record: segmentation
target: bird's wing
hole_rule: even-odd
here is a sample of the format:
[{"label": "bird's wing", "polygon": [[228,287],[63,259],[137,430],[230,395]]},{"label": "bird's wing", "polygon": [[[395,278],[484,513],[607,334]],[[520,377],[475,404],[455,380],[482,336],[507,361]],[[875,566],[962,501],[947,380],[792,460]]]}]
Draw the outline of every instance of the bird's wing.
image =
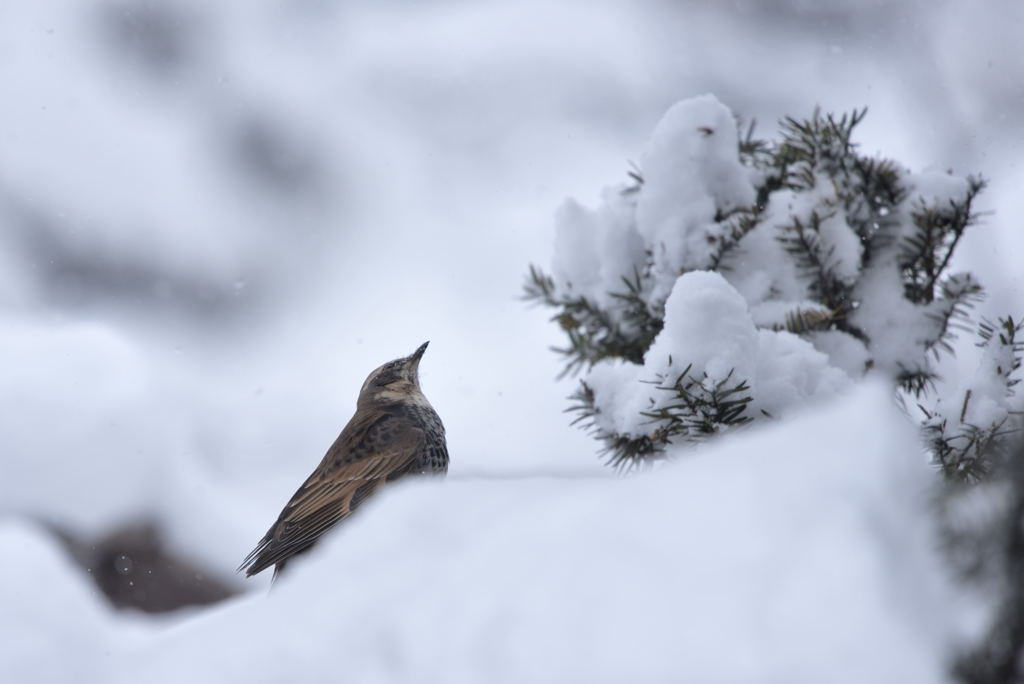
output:
[{"label": "bird's wing", "polygon": [[246,558],[240,567],[250,576],[309,548],[329,528],[349,515],[363,501],[385,483],[409,472],[424,441],[424,432],[402,416],[387,413],[353,419],[341,433],[320,464],[296,492],[282,511],[278,519],[258,545]]}]

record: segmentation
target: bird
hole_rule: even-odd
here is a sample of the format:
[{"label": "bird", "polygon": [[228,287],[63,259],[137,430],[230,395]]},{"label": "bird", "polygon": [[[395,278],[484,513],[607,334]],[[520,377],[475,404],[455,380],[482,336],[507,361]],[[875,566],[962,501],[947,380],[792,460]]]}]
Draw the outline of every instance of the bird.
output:
[{"label": "bird", "polygon": [[422,392],[419,384],[418,369],[429,340],[408,356],[385,363],[370,373],[360,389],[355,412],[318,465],[286,504],[275,522],[237,569],[251,577],[274,565],[274,580],[293,557],[310,549],[328,530],[351,515],[361,503],[388,483],[408,475],[428,474],[443,475],[447,472],[449,457],[443,423]]}]

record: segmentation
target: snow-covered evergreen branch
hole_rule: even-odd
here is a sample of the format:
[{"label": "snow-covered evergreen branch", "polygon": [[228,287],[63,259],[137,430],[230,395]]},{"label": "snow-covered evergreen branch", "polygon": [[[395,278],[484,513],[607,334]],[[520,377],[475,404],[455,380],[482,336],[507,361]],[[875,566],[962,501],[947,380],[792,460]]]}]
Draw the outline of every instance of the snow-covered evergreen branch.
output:
[{"label": "snow-covered evergreen branch", "polygon": [[978,326],[979,346],[983,350],[977,374],[947,398],[940,398],[933,409],[921,408],[925,418],[924,428],[937,462],[949,479],[979,481],[992,471],[994,460],[1002,457],[1005,437],[1020,430],[1021,412],[1011,401],[1015,396],[1015,387],[1020,381],[1018,374],[1024,353],[1024,321],[1014,321],[1012,317],[1005,317],[994,324],[984,321]]},{"label": "snow-covered evergreen branch", "polygon": [[[934,392],[940,352],[951,352],[956,330],[970,326],[969,309],[984,295],[980,283],[969,273],[949,274],[949,265],[965,231],[977,222],[975,200],[986,184],[979,178],[937,173],[913,173],[890,160],[861,154],[853,135],[867,110],[837,116],[816,111],[807,119],[785,118],[777,141],[756,138],[751,124],[741,137],[734,115],[711,95],[680,102],[663,117],[629,182],[603,191],[601,204],[593,210],[569,200],[558,213],[554,262],[550,275],[531,266],[525,297],[557,310],[554,318],[566,333],[566,372],[587,372],[573,404],[618,465],[660,457],[669,446],[762,418],[834,393],[872,369],[891,378],[922,405],[938,461],[946,463],[949,437],[976,448],[1002,436],[1002,429],[950,421]],[[681,360],[684,374],[674,369],[671,359]],[[941,430],[933,416],[945,417]]]}]

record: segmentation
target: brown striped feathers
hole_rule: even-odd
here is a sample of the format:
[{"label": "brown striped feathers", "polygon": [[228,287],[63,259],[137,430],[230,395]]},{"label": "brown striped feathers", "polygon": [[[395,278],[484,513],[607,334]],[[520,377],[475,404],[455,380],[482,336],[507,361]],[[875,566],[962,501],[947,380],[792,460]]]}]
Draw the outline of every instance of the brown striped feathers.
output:
[{"label": "brown striped feathers", "polygon": [[287,503],[275,522],[238,569],[251,577],[274,564],[276,576],[292,557],[311,548],[325,532],[352,513],[366,499],[387,483],[408,474],[445,473],[449,464],[443,424],[420,390],[417,367],[426,348],[425,342],[411,355],[382,365],[371,373],[361,389],[355,414],[329,449],[320,463]]}]

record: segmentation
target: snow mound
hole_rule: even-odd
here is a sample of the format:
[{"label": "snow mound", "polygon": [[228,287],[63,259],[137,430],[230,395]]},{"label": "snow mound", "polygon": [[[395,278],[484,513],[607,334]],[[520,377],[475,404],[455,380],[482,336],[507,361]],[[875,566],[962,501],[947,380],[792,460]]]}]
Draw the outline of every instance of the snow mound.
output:
[{"label": "snow mound", "polygon": [[4,637],[0,643],[0,682],[29,682],[110,681],[110,650],[117,642],[116,631],[124,628],[108,607],[106,601],[41,528],[15,519],[0,519],[0,552],[6,560],[0,567],[0,632]]},{"label": "snow mound", "polygon": [[0,512],[17,512],[62,522],[74,520],[76,525],[94,532],[113,526],[145,508],[163,476],[159,460],[150,456],[154,450],[173,453],[181,449],[181,440],[174,421],[157,398],[147,364],[137,348],[123,335],[104,324],[37,325],[23,321],[7,320],[0,341],[0,357],[6,360],[5,382],[0,383],[0,430],[5,436],[5,477],[0,479]]},{"label": "snow mound", "polygon": [[[341,677],[349,681],[481,682],[762,681],[796,682],[937,681],[962,614],[960,601],[945,582],[928,523],[926,491],[933,476],[921,458],[914,431],[892,405],[887,389],[870,384],[827,408],[707,447],[705,453],[629,479],[558,477],[462,479],[410,482],[393,487],[301,561],[265,596],[251,595],[180,623],[172,630],[147,629],[104,613],[67,569],[53,569],[45,590],[58,599],[38,607],[41,570],[62,564],[53,550],[18,526],[0,527],[0,550],[28,562],[4,564],[2,628],[34,639],[32,659],[23,658],[13,638],[0,645],[7,681],[61,681],[57,659],[81,681],[135,682],[316,681]],[[49,660],[53,676],[36,677],[38,660]]]}]

